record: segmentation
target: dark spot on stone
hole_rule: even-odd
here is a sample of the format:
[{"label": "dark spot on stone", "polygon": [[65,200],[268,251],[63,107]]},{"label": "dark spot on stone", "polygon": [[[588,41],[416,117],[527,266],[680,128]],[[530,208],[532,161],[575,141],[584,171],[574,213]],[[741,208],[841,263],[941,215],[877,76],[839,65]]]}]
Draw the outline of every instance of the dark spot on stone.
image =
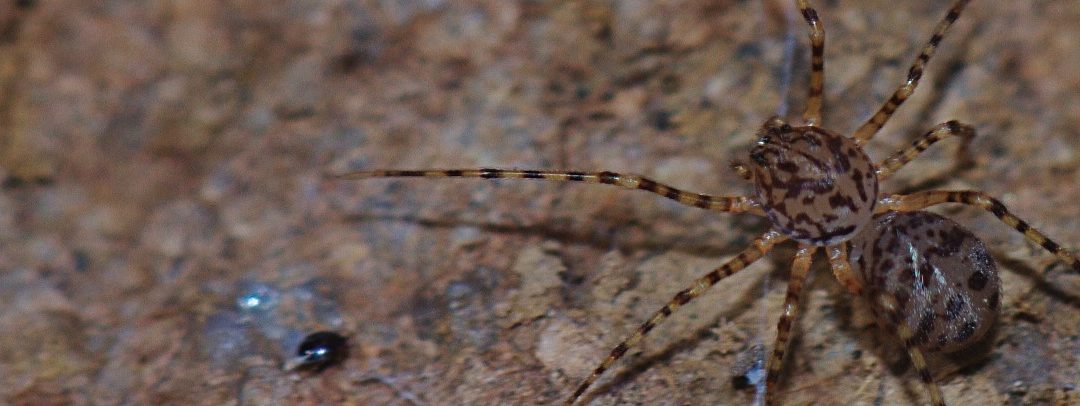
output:
[{"label": "dark spot on stone", "polygon": [[735,57],[740,60],[749,58],[752,59],[758,59],[762,56],[762,51],[759,45],[753,42],[747,42],[738,46],[735,52]]},{"label": "dark spot on stone", "polygon": [[652,124],[657,130],[664,131],[671,129],[673,126],[670,113],[666,111],[658,111],[652,114]]},{"label": "dark spot on stone", "polygon": [[737,390],[741,390],[748,389],[752,387],[750,379],[745,375],[737,375],[732,377],[732,381],[731,381],[733,388]]},{"label": "dark spot on stone", "polygon": [[74,251],[73,254],[74,267],[76,272],[83,273],[87,271],[91,265],[89,255],[83,250],[79,249]]}]

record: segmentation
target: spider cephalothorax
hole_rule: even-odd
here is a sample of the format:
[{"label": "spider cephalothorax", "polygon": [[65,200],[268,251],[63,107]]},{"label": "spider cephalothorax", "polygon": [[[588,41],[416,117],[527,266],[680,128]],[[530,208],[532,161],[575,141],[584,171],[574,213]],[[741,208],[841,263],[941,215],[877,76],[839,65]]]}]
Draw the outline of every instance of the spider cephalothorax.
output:
[{"label": "spider cephalothorax", "polygon": [[830,245],[847,240],[860,231],[873,215],[878,191],[878,184],[872,161],[852,139],[815,126],[792,127],[776,117],[766,122],[759,131],[759,138],[750,155],[753,169],[756,197],[775,228],[796,241],[817,245]]}]

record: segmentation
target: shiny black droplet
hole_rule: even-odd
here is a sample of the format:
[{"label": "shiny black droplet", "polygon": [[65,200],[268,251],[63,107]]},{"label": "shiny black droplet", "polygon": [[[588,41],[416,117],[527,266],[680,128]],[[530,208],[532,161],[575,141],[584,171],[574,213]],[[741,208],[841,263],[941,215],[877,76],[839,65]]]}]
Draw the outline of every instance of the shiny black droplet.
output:
[{"label": "shiny black droplet", "polygon": [[348,354],[347,338],[334,332],[326,331],[320,331],[306,336],[297,348],[295,369],[309,369],[319,372],[347,358]]}]

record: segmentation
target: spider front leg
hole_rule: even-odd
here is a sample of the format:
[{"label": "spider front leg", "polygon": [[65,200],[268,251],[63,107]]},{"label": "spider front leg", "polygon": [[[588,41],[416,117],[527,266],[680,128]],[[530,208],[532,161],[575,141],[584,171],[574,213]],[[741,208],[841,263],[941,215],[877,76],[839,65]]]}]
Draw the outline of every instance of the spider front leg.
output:
[{"label": "spider front leg", "polygon": [[889,119],[899,107],[915,90],[923,74],[926,65],[935,52],[939,44],[952,24],[957,19],[969,0],[959,0],[952,6],[943,20],[939,23],[930,39],[909,69],[907,80],[898,88],[887,102],[865,123],[856,130],[852,136],[859,145],[865,145]]},{"label": "spider front leg", "polygon": [[701,295],[722,279],[727,277],[745,268],[765,255],[776,244],[784,241],[788,238],[775,231],[769,231],[753,242],[751,246],[723,265],[698,278],[692,286],[679,292],[663,307],[657,311],[630,336],[616,346],[594,371],[583,381],[579,385],[570,397],[565,401],[565,405],[571,405],[613,364],[625,355],[629,349],[638,344],[649,332],[681,307]]},{"label": "spider front leg", "polygon": [[883,197],[879,200],[877,212],[894,211],[913,211],[944,203],[956,203],[979,207],[993,214],[1004,223],[1022,234],[1029,240],[1047,250],[1075,271],[1080,273],[1080,258],[1032,227],[1026,222],[1013,215],[1000,201],[981,192],[975,191],[926,191],[905,195],[892,195]]},{"label": "spider front leg", "polygon": [[913,160],[921,153],[938,141],[953,136],[961,136],[961,144],[957,150],[956,155],[959,167],[969,166],[972,162],[968,149],[969,145],[976,134],[974,127],[953,120],[938,125],[916,140],[908,147],[898,152],[876,165],[876,175],[879,182],[883,181],[909,162]]},{"label": "spider front leg", "polygon": [[823,56],[825,39],[824,29],[815,9],[810,6],[807,0],[797,0],[797,4],[810,29],[809,36],[811,44],[811,73],[807,103],[803,118],[806,125],[814,126],[820,124],[822,117],[821,112],[823,103],[824,81],[824,60]]},{"label": "spider front leg", "polygon": [[719,196],[687,192],[642,176],[631,174],[623,174],[607,171],[597,172],[531,170],[507,170],[484,168],[485,169],[413,170],[384,170],[358,171],[327,175],[331,178],[348,180],[387,177],[418,177],[441,178],[454,177],[492,179],[532,179],[606,184],[631,189],[637,189],[654,193],[686,205],[719,212],[741,213],[745,212],[765,216],[760,205],[751,198],[742,196]]},{"label": "spider front leg", "polygon": [[782,363],[792,331],[792,326],[798,311],[799,298],[809,272],[813,254],[817,250],[817,246],[804,245],[799,247],[794,259],[789,280],[782,314],[777,326],[777,335],[773,345],[773,351],[768,362],[768,366],[766,378],[766,404],[772,404],[775,398],[776,387],[781,371]]}]

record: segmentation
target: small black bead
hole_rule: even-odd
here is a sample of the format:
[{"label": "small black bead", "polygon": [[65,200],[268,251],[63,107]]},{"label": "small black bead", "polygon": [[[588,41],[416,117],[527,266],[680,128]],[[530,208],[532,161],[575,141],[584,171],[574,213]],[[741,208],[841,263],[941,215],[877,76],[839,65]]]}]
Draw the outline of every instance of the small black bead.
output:
[{"label": "small black bead", "polygon": [[320,331],[306,336],[297,348],[296,356],[300,362],[297,368],[310,369],[319,372],[347,358],[348,353],[347,338],[334,332],[326,331]]},{"label": "small black bead", "polygon": [[749,378],[745,375],[740,375],[731,377],[731,383],[733,388],[737,390],[741,390],[746,389],[753,387],[751,383]]}]

